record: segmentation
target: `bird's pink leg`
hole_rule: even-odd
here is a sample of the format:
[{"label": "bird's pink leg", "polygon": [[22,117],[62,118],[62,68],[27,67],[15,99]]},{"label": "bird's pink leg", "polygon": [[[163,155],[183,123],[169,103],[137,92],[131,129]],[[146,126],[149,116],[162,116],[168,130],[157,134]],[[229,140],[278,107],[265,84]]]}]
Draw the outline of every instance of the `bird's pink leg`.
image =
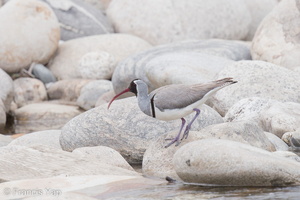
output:
[{"label": "bird's pink leg", "polygon": [[171,145],[176,142],[176,146],[178,146],[180,143],[180,137],[181,133],[186,121],[184,118],[181,118],[182,122],[182,125],[179,132],[177,136],[173,139],[172,140],[170,143],[165,146],[165,148],[169,147]]},{"label": "bird's pink leg", "polygon": [[196,108],[192,109],[196,112],[196,114],[189,124],[187,125],[183,135],[181,139],[182,141],[184,138],[187,139],[189,132],[191,128],[191,126],[195,120],[199,115],[200,114],[200,110]]}]

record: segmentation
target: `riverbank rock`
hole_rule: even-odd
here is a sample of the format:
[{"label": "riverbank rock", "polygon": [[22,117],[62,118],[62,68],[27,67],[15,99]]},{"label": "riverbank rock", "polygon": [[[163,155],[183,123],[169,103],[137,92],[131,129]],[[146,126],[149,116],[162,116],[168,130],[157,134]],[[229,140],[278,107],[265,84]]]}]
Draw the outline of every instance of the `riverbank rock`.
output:
[{"label": "riverbank rock", "polygon": [[250,41],[252,40],[257,29],[259,25],[266,15],[268,15],[272,10],[278,3],[278,1],[276,0],[244,0],[245,3],[250,13],[251,17],[251,22],[250,24],[248,33],[245,39]]},{"label": "riverbank rock", "polygon": [[264,132],[269,141],[273,144],[276,151],[288,151],[289,149],[288,145],[280,138],[272,133],[268,132]]},{"label": "riverbank rock", "polygon": [[253,39],[251,51],[253,59],[266,61],[291,69],[298,67],[300,64],[299,58],[300,54],[300,43],[298,39],[298,36],[300,32],[299,26],[297,25],[300,18],[299,3],[295,0],[286,0],[280,2],[264,19],[261,23]]},{"label": "riverbank rock", "polygon": [[10,136],[8,136],[6,135],[0,134],[0,147],[2,147],[7,145],[14,139]]},{"label": "riverbank rock", "polygon": [[46,102],[44,103],[37,103],[29,104],[18,109],[14,112],[16,119],[15,125],[15,129],[16,133],[28,133],[38,131],[53,129],[59,129],[63,127],[69,120],[78,115],[82,112],[77,106],[66,105],[62,105]]},{"label": "riverbank rock", "polygon": [[203,39],[218,38],[234,40],[242,39],[247,36],[249,26],[251,21],[251,17],[246,5],[243,1],[233,0],[229,2],[224,0],[199,1],[199,0],[182,1],[178,0],[172,1],[147,0],[142,2],[138,1],[115,0],[109,4],[108,10],[106,10],[108,17],[112,22],[115,28],[116,32],[133,34],[142,38],[154,45],[170,43],[178,41],[196,39]]},{"label": "riverbank rock", "polygon": [[61,39],[65,41],[68,40],[86,36],[113,33],[113,28],[111,24],[106,17],[102,11],[95,8],[91,5],[83,1],[77,0],[58,1],[48,0],[42,0],[45,2],[52,8],[54,12],[57,17],[61,27]]},{"label": "riverbank rock", "polygon": [[143,164],[142,168],[145,175],[163,178],[167,176],[177,180],[180,179],[175,172],[174,167],[172,160],[174,155],[177,150],[186,144],[193,141],[197,140],[201,140],[210,138],[219,139],[223,139],[235,141],[247,144],[268,150],[269,151],[274,151],[275,149],[274,145],[270,142],[262,130],[253,122],[242,121],[240,122],[222,123],[210,125],[205,127],[198,131],[194,131],[190,132],[189,137],[181,142],[180,146],[173,146],[166,148],[162,145],[165,143],[165,138],[172,138],[176,136],[177,132],[172,132],[165,134],[161,136],[150,144],[145,153],[143,159]]},{"label": "riverbank rock", "polygon": [[183,83],[195,83],[204,82],[215,79],[216,74],[226,66],[232,64],[237,60],[251,59],[249,48],[247,44],[237,41],[233,41],[213,39],[211,40],[189,41],[159,46],[132,56],[120,63],[119,63],[114,72],[112,80],[115,92],[118,93],[128,86],[132,80],[137,78],[141,79],[147,83],[150,91],[157,88],[168,84]]},{"label": "riverbank rock", "polygon": [[107,92],[111,91],[113,89],[111,81],[105,80],[96,80],[88,83],[84,86],[82,88],[80,92],[80,95],[77,100],[77,105],[84,109],[84,110],[88,110],[95,107],[95,105],[100,96]]},{"label": "riverbank rock", "polygon": [[69,152],[67,152],[54,148],[39,145],[39,146],[28,147],[21,150],[10,153],[5,154],[1,156],[0,161],[0,178],[1,182],[6,181],[37,178],[44,178],[56,176],[67,176],[90,175],[138,175],[137,172],[106,164],[99,162],[99,160],[95,159],[92,160],[88,158],[80,157]]},{"label": "riverbank rock", "polygon": [[41,64],[33,63],[32,69],[32,73],[34,76],[36,78],[40,80],[45,84],[53,82],[56,82],[56,78],[48,68]]},{"label": "riverbank rock", "polygon": [[120,154],[120,153],[113,149],[105,146],[96,146],[94,147],[84,147],[78,148],[73,151],[72,150],[72,154],[77,155],[80,157],[86,157],[91,156],[103,163],[113,165],[122,168],[130,170],[134,170],[133,169],[128,163]]},{"label": "riverbank rock", "polygon": [[22,78],[15,79],[14,82],[14,101],[17,105],[19,107],[32,103],[43,102],[41,101],[47,100],[47,94],[46,89],[42,81],[39,80],[34,78],[20,77]]},{"label": "riverbank rock", "polygon": [[284,142],[296,150],[300,150],[300,128],[295,131],[291,132],[287,132],[283,134],[282,139]]},{"label": "riverbank rock", "polygon": [[[138,107],[136,96],[115,101],[108,111],[107,104],[105,104],[85,112],[69,121],[62,129],[62,133],[60,138],[60,142],[63,150],[70,151],[80,147],[93,146],[107,146],[112,148],[119,152],[130,164],[141,164],[143,155],[151,140],[156,138],[161,135],[172,130],[179,130],[181,124],[180,120],[176,120],[167,122],[155,119],[144,114]],[[208,125],[224,122],[220,115],[208,106],[204,106],[198,119],[194,123],[191,130],[198,130]],[[194,115],[192,114],[186,118],[189,122]]]},{"label": "riverbank rock", "polygon": [[288,102],[283,103],[279,102],[278,102],[274,104],[262,114],[262,119],[264,127],[265,130],[274,134],[281,138],[284,133],[296,131],[296,129],[300,129],[300,103]]},{"label": "riverbank rock", "polygon": [[60,130],[47,130],[43,131],[40,131],[29,133],[15,139],[7,145],[10,146],[15,145],[24,146],[31,147],[29,146],[42,145],[47,146],[58,149],[61,149],[60,142],[59,144],[59,139],[61,132]]},{"label": "riverbank rock", "polygon": [[76,102],[80,94],[82,88],[92,80],[82,79],[71,79],[69,80],[61,80],[54,83],[48,86],[47,90],[47,94],[48,94],[50,100],[61,100],[73,102]]},{"label": "riverbank rock", "polygon": [[[145,194],[149,189],[157,187],[165,186],[166,182],[167,181],[150,179],[137,175],[83,175],[77,176],[66,177],[60,176],[45,178],[33,179],[19,180],[2,183],[0,185],[0,191],[7,191],[7,188],[11,188],[20,191],[21,188],[26,191],[36,191],[40,193],[37,195],[35,194],[31,195],[27,193],[18,192],[15,194],[6,194],[0,193],[0,198],[3,199],[22,199],[24,198],[30,200],[39,198],[48,200],[52,199],[63,200],[97,200],[112,199],[123,199],[131,195],[132,197],[132,191],[135,195],[136,199],[143,199]],[[155,194],[149,198],[154,199],[158,199],[161,194]]]},{"label": "riverbank rock", "polygon": [[47,63],[57,49],[60,36],[60,31],[59,24],[55,15],[51,8],[46,4],[37,0],[10,0],[0,9],[0,29],[5,31],[0,31],[0,42],[1,46],[0,51],[0,68],[10,73],[17,72],[29,66],[33,61],[38,62],[43,64]]},{"label": "riverbank rock", "polygon": [[112,75],[117,63],[113,55],[109,54],[108,52],[102,51],[99,51],[95,52],[91,52],[84,55],[83,56],[80,60],[78,67],[77,66],[80,76],[81,77],[87,79],[109,79],[113,76]]},{"label": "riverbank rock", "polygon": [[262,128],[263,128],[263,124],[261,118],[261,114],[265,112],[272,105],[277,102],[276,100],[260,98],[258,97],[250,97],[252,98],[248,98],[242,99],[236,103],[229,109],[224,118],[225,122],[232,122],[244,120],[247,121],[249,120],[254,121]]},{"label": "riverbank rock", "polygon": [[0,91],[0,97],[2,101],[4,106],[4,110],[7,112],[9,111],[11,104],[12,100],[13,102],[14,92],[14,86],[12,78],[4,71],[1,68],[0,70],[0,86],[1,84]]},{"label": "riverbank rock", "polygon": [[218,73],[217,79],[228,77],[235,77],[233,78],[239,82],[229,87],[226,87],[216,93],[213,97],[208,100],[219,113],[224,116],[227,112],[235,103],[244,98],[258,97],[267,99],[271,99],[284,102],[300,102],[300,80],[298,74],[292,71],[276,65],[262,61],[240,61],[226,67]]},{"label": "riverbank rock", "polygon": [[129,56],[138,52],[151,48],[150,44],[142,39],[131,35],[123,34],[107,34],[103,35],[100,35],[84,37],[67,41],[61,44],[60,45],[56,54],[52,61],[48,65],[49,68],[58,79],[67,79],[82,78],[78,66],[82,57],[88,53],[93,52],[103,51],[108,53],[114,57],[117,63]]},{"label": "riverbank rock", "polygon": [[300,185],[300,163],[293,160],[275,155],[267,151],[245,144],[233,141],[216,139],[206,139],[192,142],[181,147],[174,155],[173,162],[176,172],[181,179],[189,183],[194,183],[220,185],[233,186],[279,186]]}]

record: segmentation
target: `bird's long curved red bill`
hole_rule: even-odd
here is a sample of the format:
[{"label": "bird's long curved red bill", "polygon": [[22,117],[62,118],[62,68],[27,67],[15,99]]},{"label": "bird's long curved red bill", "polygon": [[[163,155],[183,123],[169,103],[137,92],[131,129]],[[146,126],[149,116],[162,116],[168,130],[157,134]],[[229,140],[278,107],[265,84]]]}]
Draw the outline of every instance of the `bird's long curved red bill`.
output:
[{"label": "bird's long curved red bill", "polygon": [[114,97],[113,98],[108,105],[108,110],[113,101],[123,94],[127,92],[130,92],[130,89],[128,88],[126,89],[120,93],[118,94]]}]

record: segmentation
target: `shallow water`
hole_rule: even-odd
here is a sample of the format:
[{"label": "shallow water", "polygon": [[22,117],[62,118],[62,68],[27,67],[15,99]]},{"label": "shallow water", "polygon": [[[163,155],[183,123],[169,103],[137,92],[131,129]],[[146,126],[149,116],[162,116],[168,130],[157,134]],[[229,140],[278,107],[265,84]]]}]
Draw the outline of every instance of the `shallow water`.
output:
[{"label": "shallow water", "polygon": [[156,199],[167,200],[174,200],[185,199],[189,200],[208,199],[230,199],[237,200],[241,199],[254,200],[268,200],[270,199],[275,200],[279,199],[300,200],[300,186],[290,187],[272,187],[254,188],[222,187],[207,187],[191,185],[185,185],[176,183],[172,184],[167,184],[150,187],[141,189],[128,191],[114,195],[110,197],[106,197],[105,199],[114,200],[122,200],[120,199],[129,200],[137,199],[144,200],[152,200]]}]

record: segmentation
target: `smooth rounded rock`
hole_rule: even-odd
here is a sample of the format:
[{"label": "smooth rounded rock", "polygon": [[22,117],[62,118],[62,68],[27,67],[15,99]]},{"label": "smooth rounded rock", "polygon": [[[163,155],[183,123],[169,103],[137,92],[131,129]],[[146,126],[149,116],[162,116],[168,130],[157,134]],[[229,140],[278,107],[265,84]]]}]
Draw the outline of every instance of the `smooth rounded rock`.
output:
[{"label": "smooth rounded rock", "polygon": [[256,122],[259,126],[263,128],[263,125],[261,119],[261,114],[267,110],[271,105],[277,102],[276,100],[260,98],[258,97],[250,97],[252,98],[248,98],[242,99],[236,103],[229,109],[224,118],[225,122],[231,122],[245,120],[251,120]]},{"label": "smooth rounded rock", "polygon": [[61,28],[61,39],[65,41],[68,40],[87,36],[94,35],[114,33],[113,28],[111,24],[107,18],[102,11],[95,8],[91,5],[83,1],[79,0],[66,0],[62,1],[56,0],[41,0],[49,4],[53,10],[59,21]]},{"label": "smooth rounded rock", "polygon": [[17,72],[29,66],[33,61],[38,62],[43,64],[47,63],[57,49],[60,36],[60,31],[59,24],[55,15],[51,8],[46,4],[37,0],[10,0],[0,9],[0,29],[6,31],[0,31],[0,42],[1,46],[0,51],[0,68],[1,68],[10,73]]},{"label": "smooth rounded rock", "polygon": [[28,104],[33,103],[41,102],[42,101],[47,100],[47,94],[46,89],[44,85],[40,80],[34,78],[20,77],[22,78],[15,79],[14,82],[14,89],[15,91],[14,96],[14,100],[18,107],[21,107]]},{"label": "smooth rounded rock", "polygon": [[[14,139],[11,137],[12,136],[0,134],[0,153],[1,151],[1,147],[6,146]],[[1,124],[1,120],[0,122]]]},{"label": "smooth rounded rock", "polygon": [[0,70],[0,86],[1,84],[0,91],[0,97],[4,106],[4,110],[7,112],[8,112],[12,101],[13,101],[14,93],[14,86],[12,78],[4,71],[1,68]]},{"label": "smooth rounded rock", "polygon": [[36,78],[40,80],[45,84],[53,82],[56,82],[56,78],[48,68],[41,64],[35,64],[34,62],[32,69],[32,73],[34,76]]},{"label": "smooth rounded rock", "polygon": [[116,32],[133,34],[146,40],[155,45],[175,42],[185,40],[218,38],[236,40],[242,39],[246,37],[251,20],[250,12],[248,11],[247,7],[243,1],[235,0],[228,1],[222,0],[212,0],[208,1],[202,0],[191,0],[187,1],[175,0],[171,1],[149,0],[140,1],[138,0],[114,0],[109,5],[107,10],[107,15],[114,25]]},{"label": "smooth rounded rock", "polygon": [[250,40],[252,40],[257,29],[259,25],[266,15],[270,13],[274,7],[278,4],[278,0],[244,0],[245,3],[250,13],[251,17],[251,22],[249,27],[249,31],[246,38],[244,39],[252,41]]},{"label": "smooth rounded rock", "polygon": [[100,96],[109,91],[113,90],[112,84],[111,81],[105,80],[96,80],[88,83],[84,86],[83,86],[81,90],[80,95],[77,100],[77,105],[86,110],[88,110],[95,107],[95,105]]},{"label": "smooth rounded rock", "polygon": [[185,83],[194,83],[205,82],[209,80],[213,80],[218,72],[226,66],[234,63],[233,61],[244,59],[251,59],[248,45],[238,41],[232,41],[212,39],[213,40],[193,41],[189,41],[166,45],[156,47],[127,58],[124,62],[119,63],[113,74],[112,80],[115,92],[118,93],[126,88],[132,80],[138,78],[143,80],[148,84],[150,91],[157,88],[168,84]]},{"label": "smooth rounded rock", "polygon": [[265,130],[274,134],[281,138],[284,133],[296,131],[298,129],[300,129],[300,103],[288,102],[283,103],[279,102],[278,102],[274,104],[268,109],[263,113],[261,115],[262,122]]},{"label": "smooth rounded rock", "polygon": [[117,63],[129,56],[138,52],[151,48],[150,44],[142,39],[131,35],[123,34],[103,34],[105,35],[100,35],[84,37],[67,41],[61,44],[60,45],[56,54],[52,61],[48,65],[49,68],[58,79],[67,79],[82,78],[80,73],[78,67],[81,58],[88,53],[93,52],[104,51],[108,53],[114,57]]},{"label": "smooth rounded rock", "polygon": [[51,99],[52,100],[59,99],[67,101],[76,102],[80,94],[82,88],[92,80],[80,79],[72,79],[70,80],[61,80],[54,83],[48,86],[47,91],[50,100]]},{"label": "smooth rounded rock", "polygon": [[40,131],[29,133],[15,139],[7,145],[10,146],[15,145],[31,147],[30,146],[38,145],[42,145],[52,147],[57,149],[61,149],[61,147],[59,141],[59,137],[61,133],[61,131],[59,130],[47,130],[43,131]]},{"label": "smooth rounded rock", "polygon": [[[115,101],[108,111],[107,104],[94,108],[70,120],[62,129],[62,133],[60,138],[60,142],[63,150],[70,151],[80,147],[93,146],[107,146],[112,148],[119,152],[130,164],[140,164],[144,153],[150,143],[150,141],[167,132],[174,130],[179,131],[181,123],[180,120],[169,121],[169,122],[158,120],[144,114],[138,107],[136,96]],[[220,115],[208,106],[201,107],[202,112],[199,117],[194,123],[191,130],[198,130],[208,125],[224,122]],[[194,113],[185,118],[189,121],[194,117]],[[163,144],[166,145],[167,141]]]},{"label": "smooth rounded rock", "polygon": [[300,46],[299,37],[300,31],[299,27],[300,13],[300,6],[297,0],[284,0],[279,3],[264,19],[259,26],[253,39],[252,44],[251,52],[253,59],[258,60],[262,60],[266,61],[291,69],[295,68],[300,66],[299,55],[300,57]]},{"label": "smooth rounded rock", "polygon": [[99,52],[91,52],[86,54],[80,59],[80,63],[78,66],[78,70],[80,74],[81,77],[87,79],[110,79],[117,64],[115,59],[112,55],[107,52],[101,51],[97,51]]},{"label": "smooth rounded rock", "polygon": [[193,141],[211,138],[220,139],[224,139],[236,141],[243,143],[248,144],[271,151],[274,151],[275,149],[273,145],[264,134],[263,130],[259,128],[256,124],[252,122],[248,122],[244,121],[245,122],[220,123],[207,126],[198,131],[191,131],[188,138],[183,140],[179,146],[173,146],[166,148],[162,145],[165,141],[165,138],[173,138],[176,136],[177,132],[174,131],[161,136],[150,144],[145,153],[143,159],[143,174],[145,175],[163,178],[167,176],[177,180],[180,179],[175,172],[172,160],[175,153],[179,148],[188,143]]},{"label": "smooth rounded rock", "polygon": [[207,184],[233,186],[279,186],[300,185],[300,163],[287,158],[277,156],[267,151],[245,144],[229,140],[213,139],[205,139],[189,143],[181,147],[174,155],[173,162],[176,172],[180,178],[186,182],[191,183]]},{"label": "smooth rounded rock", "polygon": [[269,140],[274,146],[277,152],[278,151],[288,151],[289,149],[288,145],[281,139],[277,136],[272,133],[266,132],[265,133],[266,136]]},{"label": "smooth rounded rock", "polygon": [[78,108],[77,106],[66,105],[62,105],[50,103],[37,103],[29,104],[18,109],[14,113],[16,118],[15,125],[15,133],[27,133],[31,132],[38,131],[53,129],[59,129],[63,127],[69,120],[78,115],[82,112]]},{"label": "smooth rounded rock", "polygon": [[72,150],[72,154],[77,155],[83,157],[91,156],[94,157],[100,161],[100,162],[114,166],[120,167],[123,168],[130,170],[134,170],[133,169],[127,162],[120,154],[120,153],[113,149],[105,146],[96,146],[94,147],[84,147],[78,148],[73,151]]},{"label": "smooth rounded rock", "polygon": [[291,132],[287,132],[283,134],[282,139],[284,142],[290,146],[291,146],[292,150],[299,151],[300,149],[300,128],[295,131]]},{"label": "smooth rounded rock", "polygon": [[216,93],[213,97],[208,100],[219,113],[223,116],[227,113],[231,106],[232,106],[240,100],[245,98],[258,97],[267,99],[271,99],[283,102],[300,102],[300,80],[298,74],[292,71],[276,65],[262,61],[240,61],[226,67],[221,71],[219,73],[216,79],[227,77],[235,77],[233,78],[239,82],[229,87],[224,88]]},{"label": "smooth rounded rock", "polygon": [[109,91],[100,96],[97,100],[95,104],[95,107],[97,107],[103,104],[109,103],[113,98],[116,94],[115,93],[112,89],[111,91]]}]

